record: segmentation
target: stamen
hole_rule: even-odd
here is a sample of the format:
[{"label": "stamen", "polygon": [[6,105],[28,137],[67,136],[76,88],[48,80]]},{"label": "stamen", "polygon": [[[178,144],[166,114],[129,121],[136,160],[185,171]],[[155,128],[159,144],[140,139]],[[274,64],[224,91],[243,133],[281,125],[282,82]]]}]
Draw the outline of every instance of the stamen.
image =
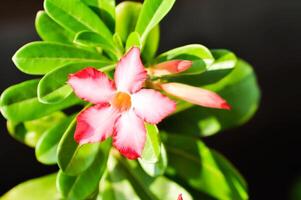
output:
[{"label": "stamen", "polygon": [[129,94],[122,92],[118,92],[113,98],[112,102],[111,103],[116,109],[122,112],[128,110],[131,106],[131,98]]}]

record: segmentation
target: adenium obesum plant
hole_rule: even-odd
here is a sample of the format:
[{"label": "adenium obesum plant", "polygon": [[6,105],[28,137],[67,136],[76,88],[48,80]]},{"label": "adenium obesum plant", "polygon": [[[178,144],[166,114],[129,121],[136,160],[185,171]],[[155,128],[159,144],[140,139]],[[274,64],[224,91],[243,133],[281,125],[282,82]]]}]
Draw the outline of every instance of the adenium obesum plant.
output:
[{"label": "adenium obesum plant", "polygon": [[157,199],[167,200],[216,199],[231,200],[248,199],[247,184],[239,173],[220,153],[207,147],[202,138],[216,134],[226,129],[240,125],[248,121],[257,109],[260,96],[255,74],[249,64],[235,56],[233,52],[223,49],[209,49],[202,45],[196,44],[187,45],[157,54],[160,34],[159,23],[174,5],[175,0],[145,0],[143,4],[137,2],[125,1],[117,5],[114,0],[44,0],[45,11],[38,12],[35,25],[38,33],[43,41],[30,43],[19,49],[13,57],[13,61],[22,72],[33,75],[39,75],[37,79],[26,81],[10,87],[1,94],[0,106],[2,115],[7,119],[7,127],[10,134],[19,141],[35,149],[36,158],[40,163],[59,166],[59,172],[23,183],[3,196],[3,200],[18,199],[26,200],[45,199],[69,199],[73,200],[94,199],[102,200],[119,199]]}]

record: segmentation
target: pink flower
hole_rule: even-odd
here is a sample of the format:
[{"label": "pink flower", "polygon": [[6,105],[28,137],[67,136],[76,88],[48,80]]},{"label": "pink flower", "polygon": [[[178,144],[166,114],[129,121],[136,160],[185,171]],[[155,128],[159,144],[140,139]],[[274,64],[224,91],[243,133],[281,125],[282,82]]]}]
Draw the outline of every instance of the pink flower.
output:
[{"label": "pink flower", "polygon": [[[165,83],[158,82],[154,84],[156,87],[161,89],[168,94],[178,98],[194,104],[206,107],[223,109],[230,110],[231,108],[229,104],[221,97],[217,94],[211,91],[196,87],[184,84],[178,83]],[[174,60],[160,63],[147,70],[152,75],[157,76],[177,74],[178,73],[183,72],[188,69],[192,66],[192,62],[185,60]]]},{"label": "pink flower", "polygon": [[143,85],[147,78],[147,73],[140,59],[140,50],[137,48],[133,48],[118,62],[114,76],[114,81],[110,80],[105,74],[91,67],[87,68],[69,76],[68,82],[74,90],[75,94],[81,98],[96,105],[85,110],[78,115],[77,120],[77,124],[74,137],[77,142],[81,144],[100,142],[111,136],[113,137],[113,145],[125,156],[130,159],[135,159],[141,156],[142,151],[144,147],[146,136],[146,132],[144,122],[156,124],[175,110],[176,103],[161,94],[161,93],[151,89],[142,89]]},{"label": "pink flower", "polygon": [[183,194],[179,194],[178,199],[176,200],[183,200],[182,195]]}]

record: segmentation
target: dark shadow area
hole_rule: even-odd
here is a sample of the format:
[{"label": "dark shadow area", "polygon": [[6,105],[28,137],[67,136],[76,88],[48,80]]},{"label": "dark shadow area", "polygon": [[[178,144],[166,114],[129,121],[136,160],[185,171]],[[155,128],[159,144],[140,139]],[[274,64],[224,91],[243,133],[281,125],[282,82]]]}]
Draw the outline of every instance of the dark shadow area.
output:
[{"label": "dark shadow area", "polygon": [[[251,1],[231,0],[178,0],[172,11],[161,23],[161,37],[160,52],[173,48],[192,43],[199,43],[211,48],[225,48],[231,50],[254,66],[262,92],[262,100],[259,110],[253,119],[244,126],[210,137],[205,140],[208,146],[216,149],[227,157],[239,170],[247,180],[249,187],[251,199],[277,199],[281,200],[288,199],[292,186],[301,174],[301,167],[300,150],[301,138],[299,128],[301,108],[301,84],[299,83],[301,71],[301,0],[255,0]],[[29,0],[23,1],[12,0],[2,2],[0,9],[0,65],[1,69],[0,92],[9,86],[32,77],[23,74],[14,67],[11,58],[15,51],[23,45],[31,41],[39,40],[34,28],[35,13],[42,8],[42,1]],[[6,130],[4,118],[0,117],[0,157],[1,161],[0,180],[0,195],[17,184],[28,179],[55,171],[56,167],[45,166],[37,162],[33,150],[10,137]]]}]

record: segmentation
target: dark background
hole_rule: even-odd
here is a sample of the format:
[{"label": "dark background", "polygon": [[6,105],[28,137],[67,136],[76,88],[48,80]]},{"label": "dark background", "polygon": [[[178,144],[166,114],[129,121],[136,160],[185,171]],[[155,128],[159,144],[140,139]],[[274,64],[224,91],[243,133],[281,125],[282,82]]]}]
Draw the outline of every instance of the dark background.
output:
[{"label": "dark background", "polygon": [[[191,43],[200,43],[212,48],[226,48],[234,51],[239,56],[250,62],[255,68],[262,91],[262,100],[260,108],[255,117],[247,124],[241,127],[206,139],[208,145],[220,151],[229,158],[244,176],[249,184],[251,199],[289,199],[291,189],[296,180],[301,176],[301,162],[300,155],[301,133],[297,128],[301,119],[301,86],[300,82],[301,64],[301,0],[294,0],[197,0],[178,0],[172,11],[161,24],[161,51]],[[9,0],[1,2],[0,15],[0,93],[9,86],[29,78],[17,70],[11,61],[11,57],[17,49],[26,43],[38,39],[34,26],[35,13],[42,8],[42,1],[32,0]],[[48,173],[57,168],[44,166],[36,161],[33,150],[19,143],[10,137],[5,128],[5,120],[0,116],[1,129],[0,142],[0,194],[22,181]]]}]

